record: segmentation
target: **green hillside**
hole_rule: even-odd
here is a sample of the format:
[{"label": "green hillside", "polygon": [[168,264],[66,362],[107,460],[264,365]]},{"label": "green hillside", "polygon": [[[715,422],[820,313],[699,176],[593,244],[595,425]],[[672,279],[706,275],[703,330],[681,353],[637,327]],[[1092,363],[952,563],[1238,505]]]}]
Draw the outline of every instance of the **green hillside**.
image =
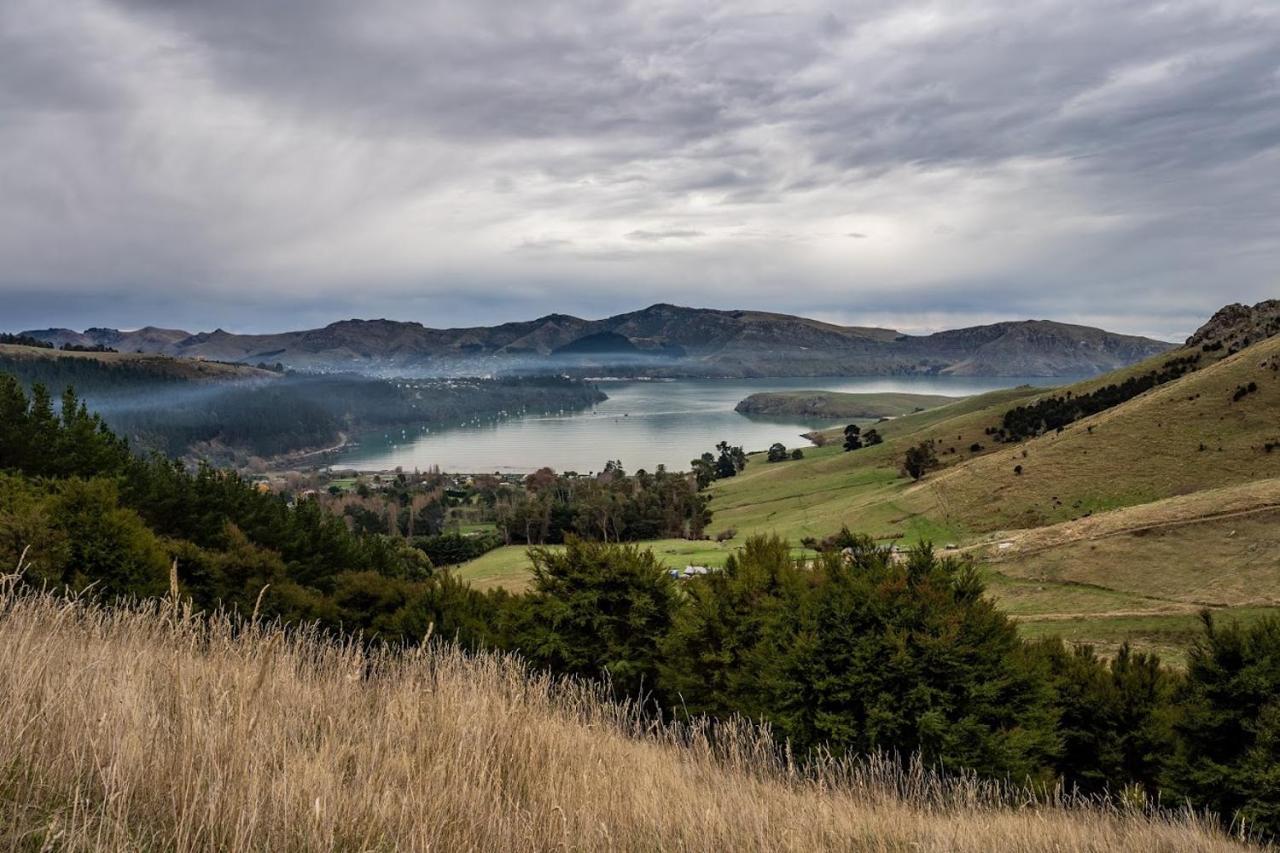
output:
[{"label": "green hillside", "polygon": [[999,450],[927,479],[910,499],[913,506],[928,507],[948,522],[978,531],[1006,527],[1034,527],[1079,517],[1085,514],[1280,475],[1280,435],[1280,338],[1272,338],[1112,409],[1018,445],[1002,445]]},{"label": "green hillside", "polygon": [[893,418],[955,402],[958,398],[949,396],[926,394],[881,392],[877,393],[848,393],[814,390],[764,392],[753,394],[738,403],[734,410],[744,414],[775,415],[794,415],[816,417],[864,419]]},{"label": "green hillside", "polygon": [[[712,534],[734,532],[727,544],[655,542],[666,563],[718,562],[735,546],[754,533],[778,533],[797,545],[806,537],[822,538],[845,526],[883,541],[907,544],[923,541],[970,551],[985,567],[990,590],[1028,635],[1056,634],[1112,648],[1125,641],[1157,649],[1176,660],[1195,631],[1200,608],[1223,609],[1247,621],[1280,606],[1280,598],[1259,591],[1280,588],[1280,546],[1270,534],[1280,513],[1280,338],[1271,338],[1229,355],[1220,350],[1182,349],[1059,389],[1015,388],[976,396],[878,424],[884,444],[845,453],[834,429],[826,446],[807,449],[805,459],[766,466],[757,455],[740,475],[714,483]],[[1160,370],[1177,358],[1194,359],[1191,371],[1110,408],[1025,441],[1002,444],[991,434],[1009,410],[1047,399],[1084,396]],[[489,585],[522,586],[528,570],[522,549],[500,549],[460,571]],[[907,447],[930,441],[941,466],[916,483],[900,470]]]}]

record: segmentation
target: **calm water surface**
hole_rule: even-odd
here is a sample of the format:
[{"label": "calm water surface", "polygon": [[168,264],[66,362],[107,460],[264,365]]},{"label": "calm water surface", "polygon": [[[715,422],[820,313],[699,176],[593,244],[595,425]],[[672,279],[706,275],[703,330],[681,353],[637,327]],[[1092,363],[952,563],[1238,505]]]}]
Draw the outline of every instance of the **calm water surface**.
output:
[{"label": "calm water surface", "polygon": [[573,413],[547,413],[428,431],[424,429],[361,436],[359,446],[345,452],[334,466],[361,470],[426,469],[434,465],[451,472],[528,472],[547,465],[559,471],[599,471],[608,459],[620,459],[628,471],[664,464],[671,469],[686,470],[690,461],[722,440],[759,451],[778,441],[789,447],[810,446],[800,435],[813,429],[832,426],[835,422],[821,418],[744,416],[733,411],[738,401],[755,392],[816,389],[849,392],[906,392],[963,396],[1024,384],[1047,386],[1069,380],[1013,377],[953,377],[811,378],[789,379],[636,381],[609,381],[597,383],[610,399],[589,410]]}]

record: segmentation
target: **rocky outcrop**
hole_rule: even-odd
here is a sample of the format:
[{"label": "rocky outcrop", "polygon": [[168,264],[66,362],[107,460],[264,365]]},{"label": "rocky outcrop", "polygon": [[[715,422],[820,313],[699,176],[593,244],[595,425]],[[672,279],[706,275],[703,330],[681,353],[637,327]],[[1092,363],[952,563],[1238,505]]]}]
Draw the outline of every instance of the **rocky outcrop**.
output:
[{"label": "rocky outcrop", "polygon": [[1235,303],[1226,306],[1215,313],[1211,319],[1197,330],[1186,342],[1187,346],[1200,347],[1207,350],[1221,350],[1230,353],[1280,333],[1280,300],[1274,299],[1261,302],[1253,306]]}]

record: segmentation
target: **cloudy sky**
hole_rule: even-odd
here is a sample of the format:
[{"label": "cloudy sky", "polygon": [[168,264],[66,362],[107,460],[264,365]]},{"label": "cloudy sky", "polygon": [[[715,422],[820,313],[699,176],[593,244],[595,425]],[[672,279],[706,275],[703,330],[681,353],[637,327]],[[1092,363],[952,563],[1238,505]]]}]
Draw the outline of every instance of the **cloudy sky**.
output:
[{"label": "cloudy sky", "polygon": [[191,329],[284,330],[355,316],[415,320],[438,326],[490,323],[559,311],[597,317],[661,301],[701,306],[766,308],[916,331],[1033,316],[1179,338],[1219,305],[1280,295],[1280,2],[1140,2],[1133,0],[948,0],[926,3],[615,2],[512,3],[483,0],[0,0],[0,328],[167,325]]}]

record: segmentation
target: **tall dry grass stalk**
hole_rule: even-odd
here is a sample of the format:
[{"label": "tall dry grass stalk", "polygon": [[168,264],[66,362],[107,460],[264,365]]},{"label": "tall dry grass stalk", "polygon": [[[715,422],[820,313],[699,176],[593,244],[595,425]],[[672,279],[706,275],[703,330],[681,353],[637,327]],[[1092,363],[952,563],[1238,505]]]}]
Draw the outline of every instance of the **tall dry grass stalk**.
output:
[{"label": "tall dry grass stalk", "polygon": [[396,653],[325,640],[315,635],[196,618],[167,602],[108,608],[20,590],[8,581],[0,593],[0,846],[25,849],[499,850],[588,849],[665,850],[899,850],[1190,851],[1239,849],[1195,815],[1151,814],[1057,800],[1035,806],[996,786],[945,780],[921,768],[902,773],[886,762],[838,763],[805,775],[777,760],[768,736],[745,725],[722,731],[713,746],[705,730],[649,724],[581,683],[559,684],[500,654],[471,655],[445,645]]}]

